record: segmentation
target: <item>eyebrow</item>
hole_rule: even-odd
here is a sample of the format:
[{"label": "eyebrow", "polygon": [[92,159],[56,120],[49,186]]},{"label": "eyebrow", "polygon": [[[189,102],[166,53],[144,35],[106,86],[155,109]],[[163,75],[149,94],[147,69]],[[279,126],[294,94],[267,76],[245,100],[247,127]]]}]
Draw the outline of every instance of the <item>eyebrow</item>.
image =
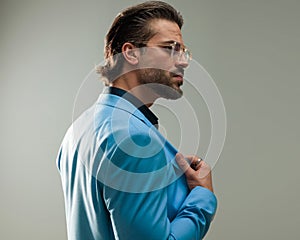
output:
[{"label": "eyebrow", "polygon": [[160,43],[168,44],[169,43],[170,44],[175,43],[175,42],[179,44],[183,47],[186,48],[186,46],[184,44],[174,40],[167,40],[169,41],[164,41]]},{"label": "eyebrow", "polygon": [[180,42],[174,40],[170,40],[168,41],[163,41],[163,43],[171,43],[169,44],[176,42],[176,43],[180,43],[181,44]]},{"label": "eyebrow", "polygon": [[184,46],[185,45],[177,41],[173,40],[168,40],[170,41],[163,41],[160,43],[171,43],[169,44],[174,43],[175,43],[175,42],[180,44],[180,45]]},{"label": "eyebrow", "polygon": [[165,43],[169,43],[178,42],[174,40],[169,40],[168,41],[164,41]]}]

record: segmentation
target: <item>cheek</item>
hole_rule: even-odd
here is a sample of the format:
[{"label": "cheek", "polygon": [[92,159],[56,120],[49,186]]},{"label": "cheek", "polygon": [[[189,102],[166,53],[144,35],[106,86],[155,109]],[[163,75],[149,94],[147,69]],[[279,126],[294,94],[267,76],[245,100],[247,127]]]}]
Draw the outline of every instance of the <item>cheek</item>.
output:
[{"label": "cheek", "polygon": [[154,59],[154,61],[153,61],[147,66],[145,66],[153,69],[158,69],[168,71],[173,68],[172,67],[171,63],[167,60],[169,59],[156,58],[158,59]]},{"label": "cheek", "polygon": [[149,53],[146,58],[145,58],[141,61],[140,66],[141,68],[145,68],[160,69],[168,71],[173,68],[175,64],[169,56],[163,56],[156,54],[150,54],[150,51]]},{"label": "cheek", "polygon": [[174,68],[174,63],[170,60],[169,56],[168,58],[162,59],[161,58],[158,62],[157,60],[157,67],[160,69],[167,71],[169,71]]},{"label": "cheek", "polygon": [[164,75],[169,79],[171,79],[171,72],[169,70],[165,70],[167,71],[164,71]]}]

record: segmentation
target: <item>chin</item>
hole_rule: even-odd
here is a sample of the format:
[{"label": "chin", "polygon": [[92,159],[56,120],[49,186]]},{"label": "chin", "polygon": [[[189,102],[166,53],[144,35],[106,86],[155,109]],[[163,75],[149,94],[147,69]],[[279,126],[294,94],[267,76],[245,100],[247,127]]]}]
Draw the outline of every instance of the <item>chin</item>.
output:
[{"label": "chin", "polygon": [[159,97],[167,99],[175,100],[180,98],[183,94],[182,90],[176,86],[177,87],[171,86],[170,86],[162,84],[148,84],[148,87]]},{"label": "chin", "polygon": [[161,97],[168,99],[175,100],[181,98],[183,94],[183,91],[181,89],[177,88],[167,88],[166,91],[165,90],[163,94],[161,94]]},{"label": "chin", "polygon": [[183,93],[180,89],[178,92],[177,90],[176,98],[172,98],[175,99],[173,100],[181,98],[183,95]]}]

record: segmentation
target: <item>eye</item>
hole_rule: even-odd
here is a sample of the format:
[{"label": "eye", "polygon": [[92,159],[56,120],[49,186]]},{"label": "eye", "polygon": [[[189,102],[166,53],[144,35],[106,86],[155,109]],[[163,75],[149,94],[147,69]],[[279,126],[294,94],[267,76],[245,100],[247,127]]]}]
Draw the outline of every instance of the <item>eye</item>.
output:
[{"label": "eye", "polygon": [[174,50],[177,52],[180,52],[181,50],[181,44],[176,42],[175,42],[173,46],[174,46]]},{"label": "eye", "polygon": [[173,49],[173,46],[171,45],[166,45],[168,46],[162,46],[166,49],[171,50]]}]

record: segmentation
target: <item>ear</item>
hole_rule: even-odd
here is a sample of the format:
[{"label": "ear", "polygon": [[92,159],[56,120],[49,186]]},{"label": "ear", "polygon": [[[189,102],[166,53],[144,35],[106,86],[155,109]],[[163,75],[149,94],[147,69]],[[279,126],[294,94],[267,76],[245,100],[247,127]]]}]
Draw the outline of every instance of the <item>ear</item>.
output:
[{"label": "ear", "polygon": [[133,65],[137,65],[139,61],[139,49],[132,44],[127,42],[128,43],[124,43],[122,47],[122,53],[125,59],[129,64]]}]

